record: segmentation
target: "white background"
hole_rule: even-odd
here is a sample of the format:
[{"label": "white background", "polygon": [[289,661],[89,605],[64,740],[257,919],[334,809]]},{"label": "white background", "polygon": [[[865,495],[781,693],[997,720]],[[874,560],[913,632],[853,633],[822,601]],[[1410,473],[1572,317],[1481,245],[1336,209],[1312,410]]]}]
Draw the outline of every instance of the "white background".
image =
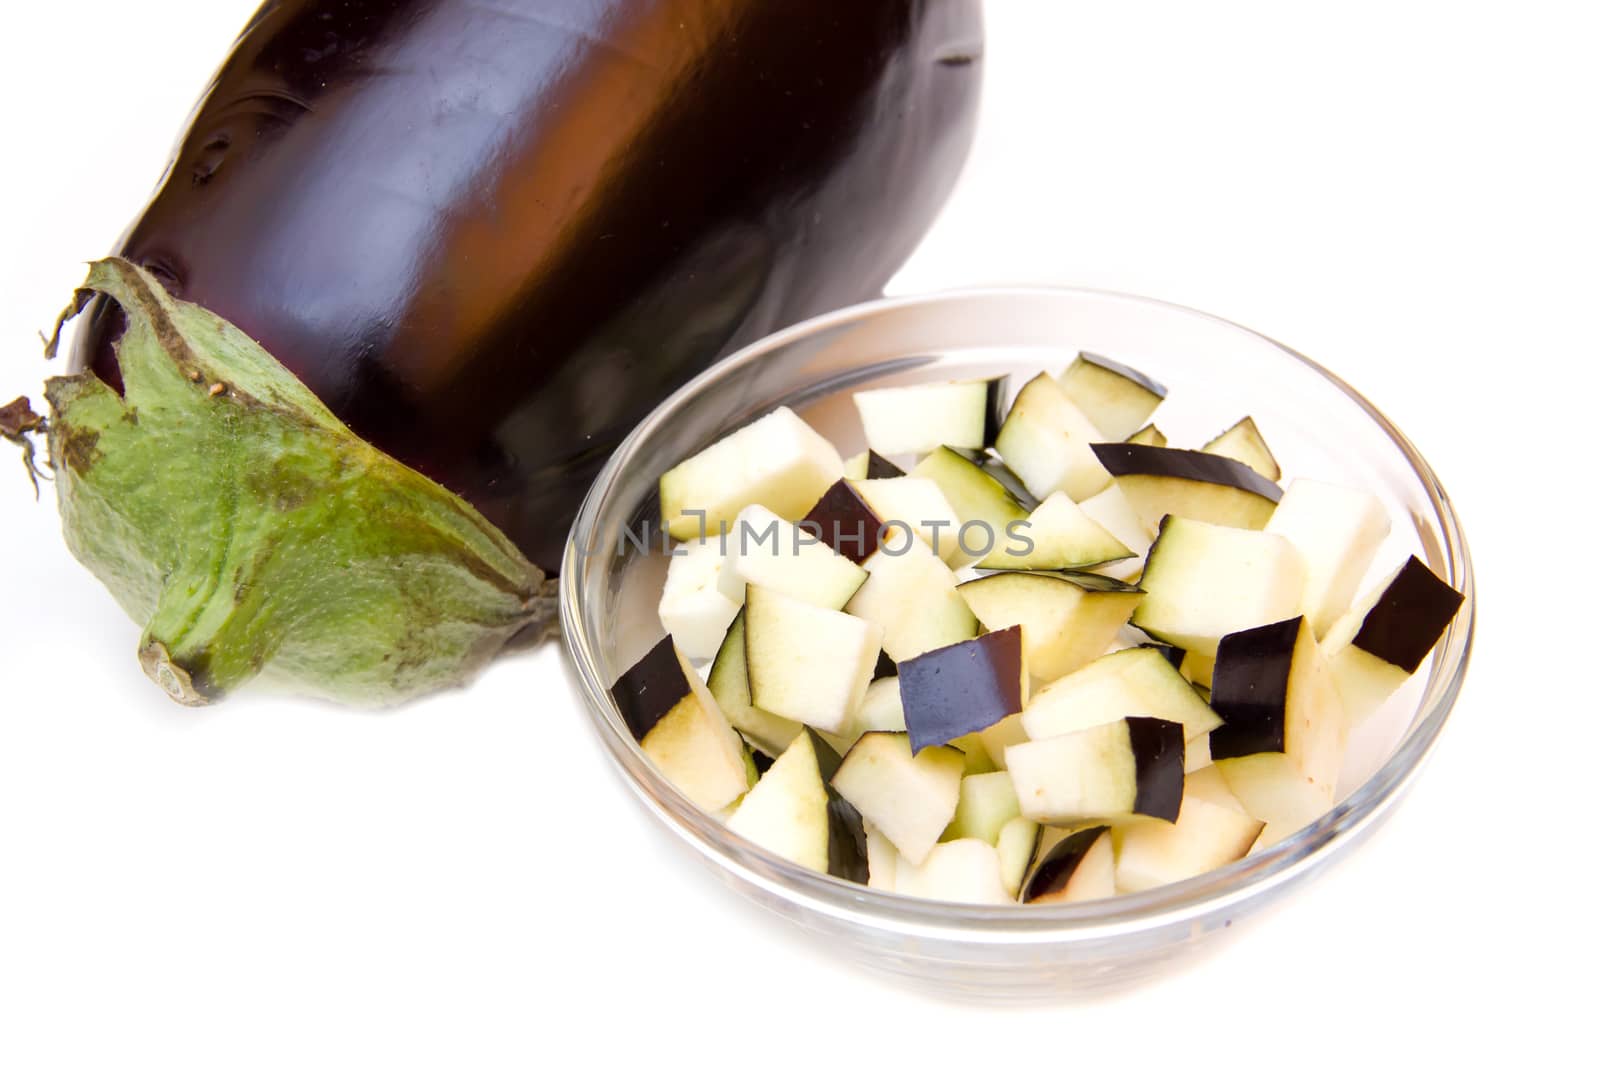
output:
[{"label": "white background", "polygon": [[[1301,1063],[1516,1052],[1520,1061],[1592,1055],[1596,739],[1592,458],[1600,246],[1596,37],[1591,5],[1548,3],[1106,3],[992,0],[983,128],[965,182],[895,290],[995,281],[1055,281],[1141,292],[1220,312],[1292,344],[1354,382],[1411,435],[1453,493],[1472,541],[1481,585],[1479,645],[1463,700],[1430,768],[1398,815],[1365,849],[1197,968],[1104,1003],[1000,1014],[926,1000],[838,964],[704,878],[622,793],[568,690],[555,647],[500,663],[471,690],[382,715],[249,697],[197,712],[166,703],[134,663],[135,627],[63,549],[49,497],[35,506],[14,459],[0,455],[0,1063],[10,1064],[504,1063],[686,1054],[712,1061],[1029,1060]],[[255,0],[81,0],[7,5],[1,72],[0,399],[39,389],[38,331],[141,205],[194,98]]]}]

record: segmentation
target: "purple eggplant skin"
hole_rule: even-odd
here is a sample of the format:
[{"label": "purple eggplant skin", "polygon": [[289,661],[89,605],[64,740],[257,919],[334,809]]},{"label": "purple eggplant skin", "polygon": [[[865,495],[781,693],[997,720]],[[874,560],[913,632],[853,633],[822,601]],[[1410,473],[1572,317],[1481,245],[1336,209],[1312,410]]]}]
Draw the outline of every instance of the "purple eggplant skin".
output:
[{"label": "purple eggplant skin", "polygon": [[[117,249],[180,295],[234,322],[294,372],[361,437],[465,497],[548,572],[555,572],[570,522],[601,465],[630,428],[665,396],[723,354],[798,319],[875,296],[921,238],[955,182],[974,133],[983,47],[980,0],[277,0],[258,10],[200,101],[152,200]],[[102,304],[77,337],[71,364],[119,385],[113,347],[121,312]]]}]

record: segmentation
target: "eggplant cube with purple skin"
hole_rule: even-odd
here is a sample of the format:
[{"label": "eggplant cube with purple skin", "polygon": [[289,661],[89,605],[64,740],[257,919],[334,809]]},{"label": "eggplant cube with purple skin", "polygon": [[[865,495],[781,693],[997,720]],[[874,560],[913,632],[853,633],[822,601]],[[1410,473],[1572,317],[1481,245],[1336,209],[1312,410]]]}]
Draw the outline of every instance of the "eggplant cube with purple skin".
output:
[{"label": "eggplant cube with purple skin", "polygon": [[1247,416],[1201,447],[1200,451],[1207,454],[1223,456],[1242,463],[1274,483],[1282,477],[1281,468],[1252,418]]},{"label": "eggplant cube with purple skin", "polygon": [[1058,378],[1061,390],[1079,409],[1086,414],[1107,440],[1123,440],[1136,432],[1149,418],[1167,395],[1165,387],[1142,373],[1121,363],[1090,352],[1081,352]]},{"label": "eggplant cube with purple skin", "polygon": [[1034,904],[1062,903],[1111,897],[1116,893],[1113,841],[1108,826],[1096,826],[1074,832],[1052,845],[1031,871],[1021,889],[1021,901]]},{"label": "eggplant cube with purple skin", "polygon": [[1020,713],[1026,700],[1027,682],[1020,627],[1012,626],[899,662],[900,695],[913,751],[947,743],[985,729],[1008,716]]},{"label": "eggplant cube with purple skin", "polygon": [[1020,625],[1023,633],[1024,656],[1032,677],[1047,683],[1080,668],[1105,652],[1124,624],[1128,622],[1144,594],[1138,588],[1098,574],[1034,572],[1000,572],[960,584],[959,591],[981,623],[990,631]]},{"label": "eggplant cube with purple skin", "polygon": [[1010,746],[1006,751],[1006,762],[1023,816],[1045,825],[1091,821],[1124,822],[1147,816],[1172,822],[1178,818],[1183,790],[1183,725],[1165,720],[1134,717],[1092,727],[1077,732]]},{"label": "eggplant cube with purple skin", "polygon": [[1304,617],[1295,618],[1228,635],[1220,644],[1214,671],[1211,706],[1224,723],[1210,733],[1210,753],[1220,772],[1249,813],[1280,834],[1306,824],[1331,808],[1344,753],[1345,720],[1328,666]]},{"label": "eggplant cube with purple skin", "polygon": [[859,813],[826,783],[839,766],[838,756],[810,731],[802,731],[745,795],[726,823],[729,829],[784,858],[815,871],[865,884],[868,876],[865,833]]},{"label": "eggplant cube with purple skin", "polygon": [[1266,525],[1283,493],[1278,485],[1244,463],[1230,457],[1203,452],[1125,443],[1097,443],[1091,448],[1134,509],[1147,524],[1156,525],[1169,516],[1258,531]]},{"label": "eggplant cube with purple skin", "polygon": [[814,534],[823,544],[851,563],[859,566],[877,551],[884,535],[885,520],[861,494],[856,484],[841,478],[827,489],[800,522],[800,526]]},{"label": "eggplant cube with purple skin", "polygon": [[1042,373],[1025,384],[1015,400],[996,439],[994,449],[1037,501],[1061,490],[1074,500],[1083,500],[1101,491],[1110,480],[1106,469],[1093,453],[1093,444],[1105,435],[1069,398],[1054,378]]},{"label": "eggplant cube with purple skin", "polygon": [[802,724],[772,714],[754,705],[750,687],[744,610],[740,608],[715,655],[706,678],[706,686],[730,724],[747,740],[754,750],[774,759],[782,755],[803,729]]},{"label": "eggplant cube with purple skin", "polygon": [[[947,447],[941,447],[929,453],[911,471],[911,478],[930,480],[935,484],[961,524],[955,532],[956,552],[952,558],[952,566],[974,563],[980,566],[1004,563],[1004,549],[1014,543],[1014,531],[1028,520],[1028,508],[989,471],[969,458]],[[940,534],[940,549],[948,549],[948,535]]]},{"label": "eggplant cube with purple skin", "polygon": [[708,811],[721,810],[745,793],[751,781],[744,745],[693,668],[687,662],[669,637],[664,639],[620,677],[610,691],[621,716],[641,748],[658,770],[701,808]]},{"label": "eggplant cube with purple skin", "polygon": [[1438,577],[1414,556],[1330,627],[1325,646],[1334,680],[1344,706],[1347,724],[1355,726],[1371,715],[1413,675],[1452,623],[1464,600],[1463,595]]}]

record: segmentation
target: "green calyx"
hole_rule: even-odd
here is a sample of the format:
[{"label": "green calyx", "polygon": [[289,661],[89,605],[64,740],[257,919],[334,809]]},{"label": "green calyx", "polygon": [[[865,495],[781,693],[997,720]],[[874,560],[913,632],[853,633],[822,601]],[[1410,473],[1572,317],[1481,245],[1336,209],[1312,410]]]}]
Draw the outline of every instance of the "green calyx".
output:
[{"label": "green calyx", "polygon": [[125,389],[121,395],[88,371],[47,381],[49,454],[67,544],[135,620],[144,624],[138,658],[149,676],[180,703],[207,704],[261,673],[299,691],[356,704],[385,705],[464,681],[519,634],[547,630],[555,613],[544,575],[467,502],[356,437],[294,376],[241,331],[201,307],[173,299],[151,275],[121,258],[94,263],[63,324],[99,292],[122,306],[128,325],[116,351]]}]

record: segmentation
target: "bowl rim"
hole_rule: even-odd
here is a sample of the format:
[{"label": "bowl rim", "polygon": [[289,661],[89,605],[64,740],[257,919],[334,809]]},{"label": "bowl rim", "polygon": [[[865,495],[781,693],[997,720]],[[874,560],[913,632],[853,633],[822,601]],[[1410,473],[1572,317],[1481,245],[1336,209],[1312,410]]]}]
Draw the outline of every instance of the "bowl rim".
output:
[{"label": "bowl rim", "polygon": [[[562,638],[593,725],[627,785],[653,815],[707,860],[772,897],[843,922],[914,936],[973,943],[1053,943],[1089,941],[1189,922],[1221,911],[1320,867],[1377,825],[1412,783],[1434,748],[1464,683],[1475,630],[1475,583],[1468,546],[1456,512],[1436,474],[1408,438],[1357,390],[1322,365],[1272,337],[1218,315],[1178,303],[1113,290],[1059,285],[963,286],[870,300],[811,318],[760,338],[706,369],[666,398],[624,438],[587,492],[567,540],[559,582]],[[1046,905],[972,904],[925,900],[864,886],[797,866],[730,832],[658,773],[623,726],[583,626],[582,587],[597,513],[639,443],[687,402],[736,369],[782,347],[845,324],[895,310],[976,298],[1058,298],[1063,295],[1086,296],[1177,312],[1255,337],[1318,375],[1353,402],[1385,434],[1412,468],[1439,522],[1448,582],[1463,595],[1462,609],[1432,653],[1433,665],[1409,732],[1367,780],[1317,820],[1270,847],[1218,870],[1162,887],[1101,900]]]}]

